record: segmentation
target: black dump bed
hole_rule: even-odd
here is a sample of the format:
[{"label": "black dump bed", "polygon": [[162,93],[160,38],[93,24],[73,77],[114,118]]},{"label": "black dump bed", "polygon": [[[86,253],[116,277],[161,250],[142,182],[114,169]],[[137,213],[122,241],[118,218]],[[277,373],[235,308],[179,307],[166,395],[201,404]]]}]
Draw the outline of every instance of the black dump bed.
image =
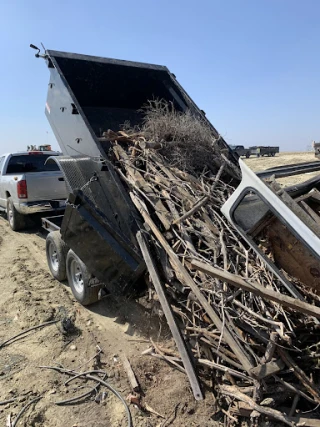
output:
[{"label": "black dump bed", "polygon": [[[166,67],[48,50],[45,55],[50,72],[50,80],[46,108],[46,114],[64,156],[58,160],[71,194],[67,206],[61,228],[63,238],[88,267],[89,271],[108,286],[112,292],[125,292],[144,270],[144,263],[140,253],[135,235],[140,227],[139,217],[129,197],[112,164],[107,160],[108,143],[101,139],[103,133],[109,129],[117,132],[126,121],[132,126],[141,124],[143,116],[141,110],[148,100],[161,99],[172,102],[176,109],[180,111],[190,110],[196,115],[206,120],[204,114],[195,104],[179,84],[174,76]],[[234,158],[226,143],[220,137],[219,142],[229,158]],[[213,135],[218,138],[218,133],[210,123]]]},{"label": "black dump bed", "polygon": [[[74,156],[78,154],[101,155],[101,147],[98,138],[109,129],[116,131],[127,121],[132,125],[138,125],[142,119],[141,109],[150,99],[162,99],[172,102],[177,110],[182,111],[191,110],[196,115],[201,116],[206,120],[204,113],[199,109],[180,85],[173,74],[164,66],[118,60],[49,50],[46,52],[48,56],[48,63],[51,73],[46,112],[49,121],[64,154]],[[210,124],[214,136],[218,138],[218,131]],[[228,150],[227,145],[221,138],[221,144]]]}]

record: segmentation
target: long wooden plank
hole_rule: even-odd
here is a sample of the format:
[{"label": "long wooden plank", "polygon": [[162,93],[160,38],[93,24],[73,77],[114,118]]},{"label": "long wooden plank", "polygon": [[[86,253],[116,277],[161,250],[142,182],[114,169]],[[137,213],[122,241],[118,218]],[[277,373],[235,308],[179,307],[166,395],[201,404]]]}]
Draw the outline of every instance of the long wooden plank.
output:
[{"label": "long wooden plank", "polygon": [[173,337],[176,343],[178,349],[192,388],[194,396],[196,400],[203,400],[203,396],[197,376],[186,346],[185,342],[177,325],[167,298],[162,284],[159,278],[148,248],[147,244],[140,230],[137,234],[137,239],[143,256],[149,273],[154,286],[159,298],[160,303],[167,320],[169,326]]},{"label": "long wooden plank", "polygon": [[270,289],[264,287],[257,283],[248,282],[240,277],[231,273],[213,267],[197,260],[192,260],[191,262],[192,266],[205,273],[211,276],[227,282],[237,287],[253,293],[280,304],[281,305],[291,308],[308,315],[320,318],[320,308],[307,303],[298,299],[293,298]]},{"label": "long wooden plank", "polygon": [[128,175],[135,183],[137,187],[144,191],[147,196],[155,206],[156,214],[167,231],[171,228],[171,220],[169,216],[169,212],[163,204],[161,200],[154,192],[153,188],[147,183],[142,175],[139,171],[134,168],[128,156],[124,150],[119,146],[114,146],[114,150],[123,161]]},{"label": "long wooden plank", "polygon": [[210,304],[201,292],[197,285],[182,264],[179,259],[157,227],[140,201],[131,191],[130,196],[133,202],[152,231],[169,256],[171,264],[175,271],[179,280],[185,285],[191,288],[191,289],[196,296],[199,302],[205,310],[208,315],[223,336],[224,340],[229,346],[245,370],[249,373],[253,367],[252,363],[240,345],[236,341],[229,330],[227,325],[222,323],[222,321]]}]

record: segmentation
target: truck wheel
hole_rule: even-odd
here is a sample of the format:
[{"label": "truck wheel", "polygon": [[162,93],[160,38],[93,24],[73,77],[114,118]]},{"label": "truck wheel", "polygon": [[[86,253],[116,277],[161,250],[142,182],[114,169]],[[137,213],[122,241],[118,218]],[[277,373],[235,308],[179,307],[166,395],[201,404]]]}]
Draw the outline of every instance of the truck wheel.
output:
[{"label": "truck wheel", "polygon": [[46,242],[46,253],[48,266],[50,270],[52,275],[56,280],[60,281],[64,281],[67,277],[66,270],[66,246],[62,239],[59,230],[51,232],[47,235]]},{"label": "truck wheel", "polygon": [[89,284],[91,278],[92,280],[92,275],[88,271],[86,266],[76,254],[70,249],[67,255],[66,266],[68,281],[70,287],[72,291],[74,296],[78,302],[85,306],[92,304],[98,301],[99,297],[100,286],[90,287]]},{"label": "truck wheel", "polygon": [[250,157],[250,153],[246,153],[246,158],[249,158]]},{"label": "truck wheel", "polygon": [[18,212],[14,206],[14,205],[12,200],[10,196],[7,200],[7,218],[10,226],[13,231],[18,231],[24,229],[26,226],[26,221],[24,216]]}]

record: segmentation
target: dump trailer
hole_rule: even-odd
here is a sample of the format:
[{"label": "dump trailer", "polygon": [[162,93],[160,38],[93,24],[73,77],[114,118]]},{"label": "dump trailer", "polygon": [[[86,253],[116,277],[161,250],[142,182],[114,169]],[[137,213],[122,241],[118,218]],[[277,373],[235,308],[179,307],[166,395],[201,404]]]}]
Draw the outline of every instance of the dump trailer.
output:
[{"label": "dump trailer", "polygon": [[44,219],[42,224],[49,232],[46,243],[48,265],[54,277],[61,281],[67,279],[76,298],[82,304],[87,305],[97,301],[103,289],[115,294],[129,294],[145,271],[145,265],[136,238],[137,232],[141,228],[140,217],[115,169],[109,158],[111,144],[102,134],[109,129],[117,132],[127,120],[131,126],[141,125],[143,117],[142,108],[149,100],[160,99],[170,102],[177,111],[190,111],[209,125],[220,148],[229,159],[237,167],[235,156],[213,126],[207,120],[203,111],[198,108],[167,67],[155,65],[48,50],[42,55],[35,55],[45,59],[50,72],[50,78],[45,112],[63,154],[59,159],[51,159],[58,163],[63,173],[70,194],[63,217]]},{"label": "dump trailer", "polygon": [[251,155],[256,155],[257,157],[270,156],[274,157],[278,152],[279,154],[279,147],[277,146],[251,146],[253,147],[249,147],[249,148]]}]

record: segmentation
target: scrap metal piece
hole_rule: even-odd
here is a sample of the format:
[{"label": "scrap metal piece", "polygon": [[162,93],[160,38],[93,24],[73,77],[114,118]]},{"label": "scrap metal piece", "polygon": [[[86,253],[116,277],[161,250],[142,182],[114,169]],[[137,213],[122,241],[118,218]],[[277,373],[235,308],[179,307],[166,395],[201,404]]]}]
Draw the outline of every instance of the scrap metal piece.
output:
[{"label": "scrap metal piece", "polygon": [[[241,183],[232,195],[223,206],[221,210],[226,217],[234,226],[266,265],[282,283],[293,297],[303,300],[302,296],[292,283],[288,281],[272,261],[271,259],[264,254],[248,233],[250,227],[246,230],[243,225],[239,225],[240,221],[235,219],[235,211],[246,195],[252,195],[252,200],[248,200],[248,210],[242,214],[244,218],[247,211],[250,211],[252,226],[269,211],[273,213],[277,218],[289,228],[292,233],[316,258],[320,260],[320,239],[286,203],[276,194],[241,160],[239,160],[242,173],[242,179]],[[296,204],[296,208],[301,208]],[[251,220],[248,216],[246,220]],[[252,203],[255,203],[254,209]],[[292,199],[292,203],[296,203]]]},{"label": "scrap metal piece", "polygon": [[164,289],[157,272],[146,242],[140,230],[137,234],[137,239],[151,278],[159,298],[161,305],[174,339],[178,348],[183,364],[187,373],[194,396],[196,400],[203,400],[203,396],[197,375],[184,340],[174,318],[170,305],[166,297]]}]

